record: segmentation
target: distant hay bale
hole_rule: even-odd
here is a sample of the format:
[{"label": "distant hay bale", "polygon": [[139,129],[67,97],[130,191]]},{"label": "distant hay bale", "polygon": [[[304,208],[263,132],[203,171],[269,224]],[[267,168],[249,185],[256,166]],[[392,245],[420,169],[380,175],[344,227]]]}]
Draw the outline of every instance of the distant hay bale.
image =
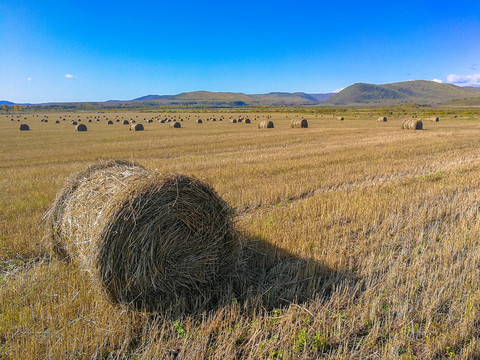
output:
[{"label": "distant hay bale", "polygon": [[439,117],[438,117],[432,116],[434,117],[430,117],[429,120],[430,121],[435,122],[439,122]]},{"label": "distant hay bale", "polygon": [[259,122],[258,127],[259,129],[270,128],[274,128],[274,123],[271,121],[267,120],[263,120]]},{"label": "distant hay bale", "polygon": [[151,123],[154,121],[152,119],[148,119],[147,122],[147,123]]},{"label": "distant hay bale", "polygon": [[123,120],[122,124],[125,125],[129,125],[130,124],[128,120]]},{"label": "distant hay bale", "polygon": [[197,119],[196,123],[198,124],[202,124],[203,123],[201,119]]},{"label": "distant hay bale", "polygon": [[56,120],[55,123],[58,124],[61,122],[58,120]]},{"label": "distant hay bale", "polygon": [[87,121],[90,123],[93,121],[90,119]]},{"label": "distant hay bale", "polygon": [[78,124],[76,121],[72,121],[71,124],[74,125],[74,126]]},{"label": "distant hay bale", "polygon": [[245,124],[251,124],[251,120],[248,118],[247,117],[244,121]]},{"label": "distant hay bale", "polygon": [[87,131],[87,126],[84,124],[78,124],[77,126],[76,124],[75,131]]},{"label": "distant hay bale", "polygon": [[344,117],[343,116],[339,116],[338,118],[337,116],[337,119],[343,121],[344,119]]},{"label": "distant hay bale", "polygon": [[135,309],[153,311],[179,305],[181,298],[200,302],[211,297],[210,288],[222,282],[223,276],[229,273],[238,255],[238,246],[232,223],[233,210],[211,187],[197,179],[181,175],[160,175],[135,164],[122,161],[111,161],[91,166],[70,178],[46,214],[47,237],[52,243],[54,254],[69,258],[92,277],[94,285],[98,286],[111,302],[129,305]]},{"label": "distant hay bale", "polygon": [[423,128],[423,123],[421,120],[417,120],[407,119],[402,124],[402,129],[415,130],[422,130]]},{"label": "distant hay bale", "polygon": [[112,125],[113,123],[114,122],[110,120],[107,122],[108,125]]},{"label": "distant hay bale", "polygon": [[387,122],[387,117],[383,116],[384,117],[379,117],[377,120],[377,122]]},{"label": "distant hay bale", "polygon": [[181,124],[178,122],[171,122],[169,125],[170,127],[175,128],[181,128]]},{"label": "distant hay bale", "polygon": [[291,122],[291,128],[308,128],[308,121],[305,119],[293,119]]},{"label": "distant hay bale", "polygon": [[20,131],[29,131],[30,129],[28,125],[28,124],[23,123],[21,124],[20,125]]},{"label": "distant hay bale", "polygon": [[232,119],[231,118],[230,123],[237,123],[237,120],[236,119]]},{"label": "distant hay bale", "polygon": [[133,131],[143,131],[144,129],[143,125],[141,124],[131,124],[130,129],[128,130]]}]

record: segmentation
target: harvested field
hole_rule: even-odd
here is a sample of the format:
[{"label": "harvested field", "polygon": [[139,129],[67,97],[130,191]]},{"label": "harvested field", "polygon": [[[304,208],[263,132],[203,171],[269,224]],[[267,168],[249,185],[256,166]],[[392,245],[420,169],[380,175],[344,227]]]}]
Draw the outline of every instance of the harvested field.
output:
[{"label": "harvested field", "polygon": [[[134,358],[251,359],[437,359],[450,358],[473,359],[480,358],[480,336],[478,332],[480,277],[479,233],[480,229],[480,111],[455,109],[456,119],[445,109],[424,109],[440,115],[442,122],[425,124],[425,131],[402,131],[402,122],[412,113],[393,113],[381,126],[375,120],[384,113],[342,109],[348,121],[339,122],[333,114],[297,114],[308,121],[308,131],[291,130],[292,113],[184,113],[54,113],[22,114],[21,122],[29,125],[32,131],[19,131],[20,123],[0,115],[0,304],[1,357],[12,359]],[[193,304],[180,301],[150,314],[111,301],[77,254],[68,262],[51,255],[51,242],[45,235],[42,218],[70,176],[101,160],[125,159],[158,174],[183,174],[211,186],[233,211],[233,224],[239,245],[237,270],[219,286],[215,281],[199,288],[212,289],[210,298],[192,296]],[[85,231],[96,231],[94,215],[108,219],[107,200],[97,202],[93,191],[86,199],[68,203],[69,210],[78,205],[77,225]],[[141,135],[127,131],[122,119],[165,119],[184,118],[180,132],[154,120]],[[256,126],[235,126],[229,123],[230,117],[274,121],[275,131],[259,131]],[[105,199],[117,187],[130,191],[122,176],[111,175],[109,181],[97,181]],[[88,124],[88,131],[82,134],[74,133],[70,120],[87,124],[87,117],[101,119]],[[85,245],[79,236],[65,252],[73,255]],[[203,119],[224,117],[226,121],[209,121],[198,127],[196,114]],[[418,119],[428,119],[431,115],[415,108]],[[73,216],[64,219],[62,224],[74,224]],[[133,249],[127,246],[122,256],[128,256]],[[178,197],[175,187],[170,204]],[[133,231],[118,230],[123,236]]]}]

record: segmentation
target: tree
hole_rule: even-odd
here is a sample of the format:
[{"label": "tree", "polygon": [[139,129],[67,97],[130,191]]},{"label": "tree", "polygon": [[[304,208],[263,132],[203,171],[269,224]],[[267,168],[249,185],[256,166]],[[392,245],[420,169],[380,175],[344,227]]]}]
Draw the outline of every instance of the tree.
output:
[{"label": "tree", "polygon": [[8,111],[8,106],[5,104],[2,105],[3,110]]},{"label": "tree", "polygon": [[16,104],[13,106],[13,110],[15,111],[19,111],[20,110],[20,106]]}]

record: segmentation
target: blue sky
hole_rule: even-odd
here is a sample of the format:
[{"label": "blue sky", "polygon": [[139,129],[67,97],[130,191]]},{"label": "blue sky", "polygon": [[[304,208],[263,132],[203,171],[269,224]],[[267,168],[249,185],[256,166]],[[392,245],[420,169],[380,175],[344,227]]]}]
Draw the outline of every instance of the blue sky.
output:
[{"label": "blue sky", "polygon": [[415,79],[436,80],[464,85],[480,85],[480,0],[397,1],[240,1],[118,1],[0,0],[0,99],[17,102],[80,101],[102,101],[112,99],[130,99],[149,94],[172,94],[197,90],[263,93],[274,91],[321,93],[335,91],[357,82],[386,83]]}]

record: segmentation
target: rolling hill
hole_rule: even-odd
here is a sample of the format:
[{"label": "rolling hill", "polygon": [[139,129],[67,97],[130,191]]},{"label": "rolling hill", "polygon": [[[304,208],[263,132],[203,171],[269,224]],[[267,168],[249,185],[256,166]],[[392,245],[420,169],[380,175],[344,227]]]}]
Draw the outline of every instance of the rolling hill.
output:
[{"label": "rolling hill", "polygon": [[396,105],[416,103],[416,104],[439,105],[458,99],[464,99],[479,96],[480,89],[473,87],[460,87],[455,85],[422,80],[410,81],[378,85],[374,84],[358,83],[349,86],[327,100],[324,104],[335,105],[346,105],[350,106],[373,105]]},{"label": "rolling hill", "polygon": [[230,105],[234,106],[255,105],[272,105],[276,106],[301,105],[315,105],[321,102],[311,95],[301,92],[290,93],[286,92],[273,92],[265,94],[247,94],[231,92],[221,92],[196,91],[192,92],[186,92],[175,95],[150,95],[144,96],[128,101],[129,103],[134,102],[163,105]]}]

